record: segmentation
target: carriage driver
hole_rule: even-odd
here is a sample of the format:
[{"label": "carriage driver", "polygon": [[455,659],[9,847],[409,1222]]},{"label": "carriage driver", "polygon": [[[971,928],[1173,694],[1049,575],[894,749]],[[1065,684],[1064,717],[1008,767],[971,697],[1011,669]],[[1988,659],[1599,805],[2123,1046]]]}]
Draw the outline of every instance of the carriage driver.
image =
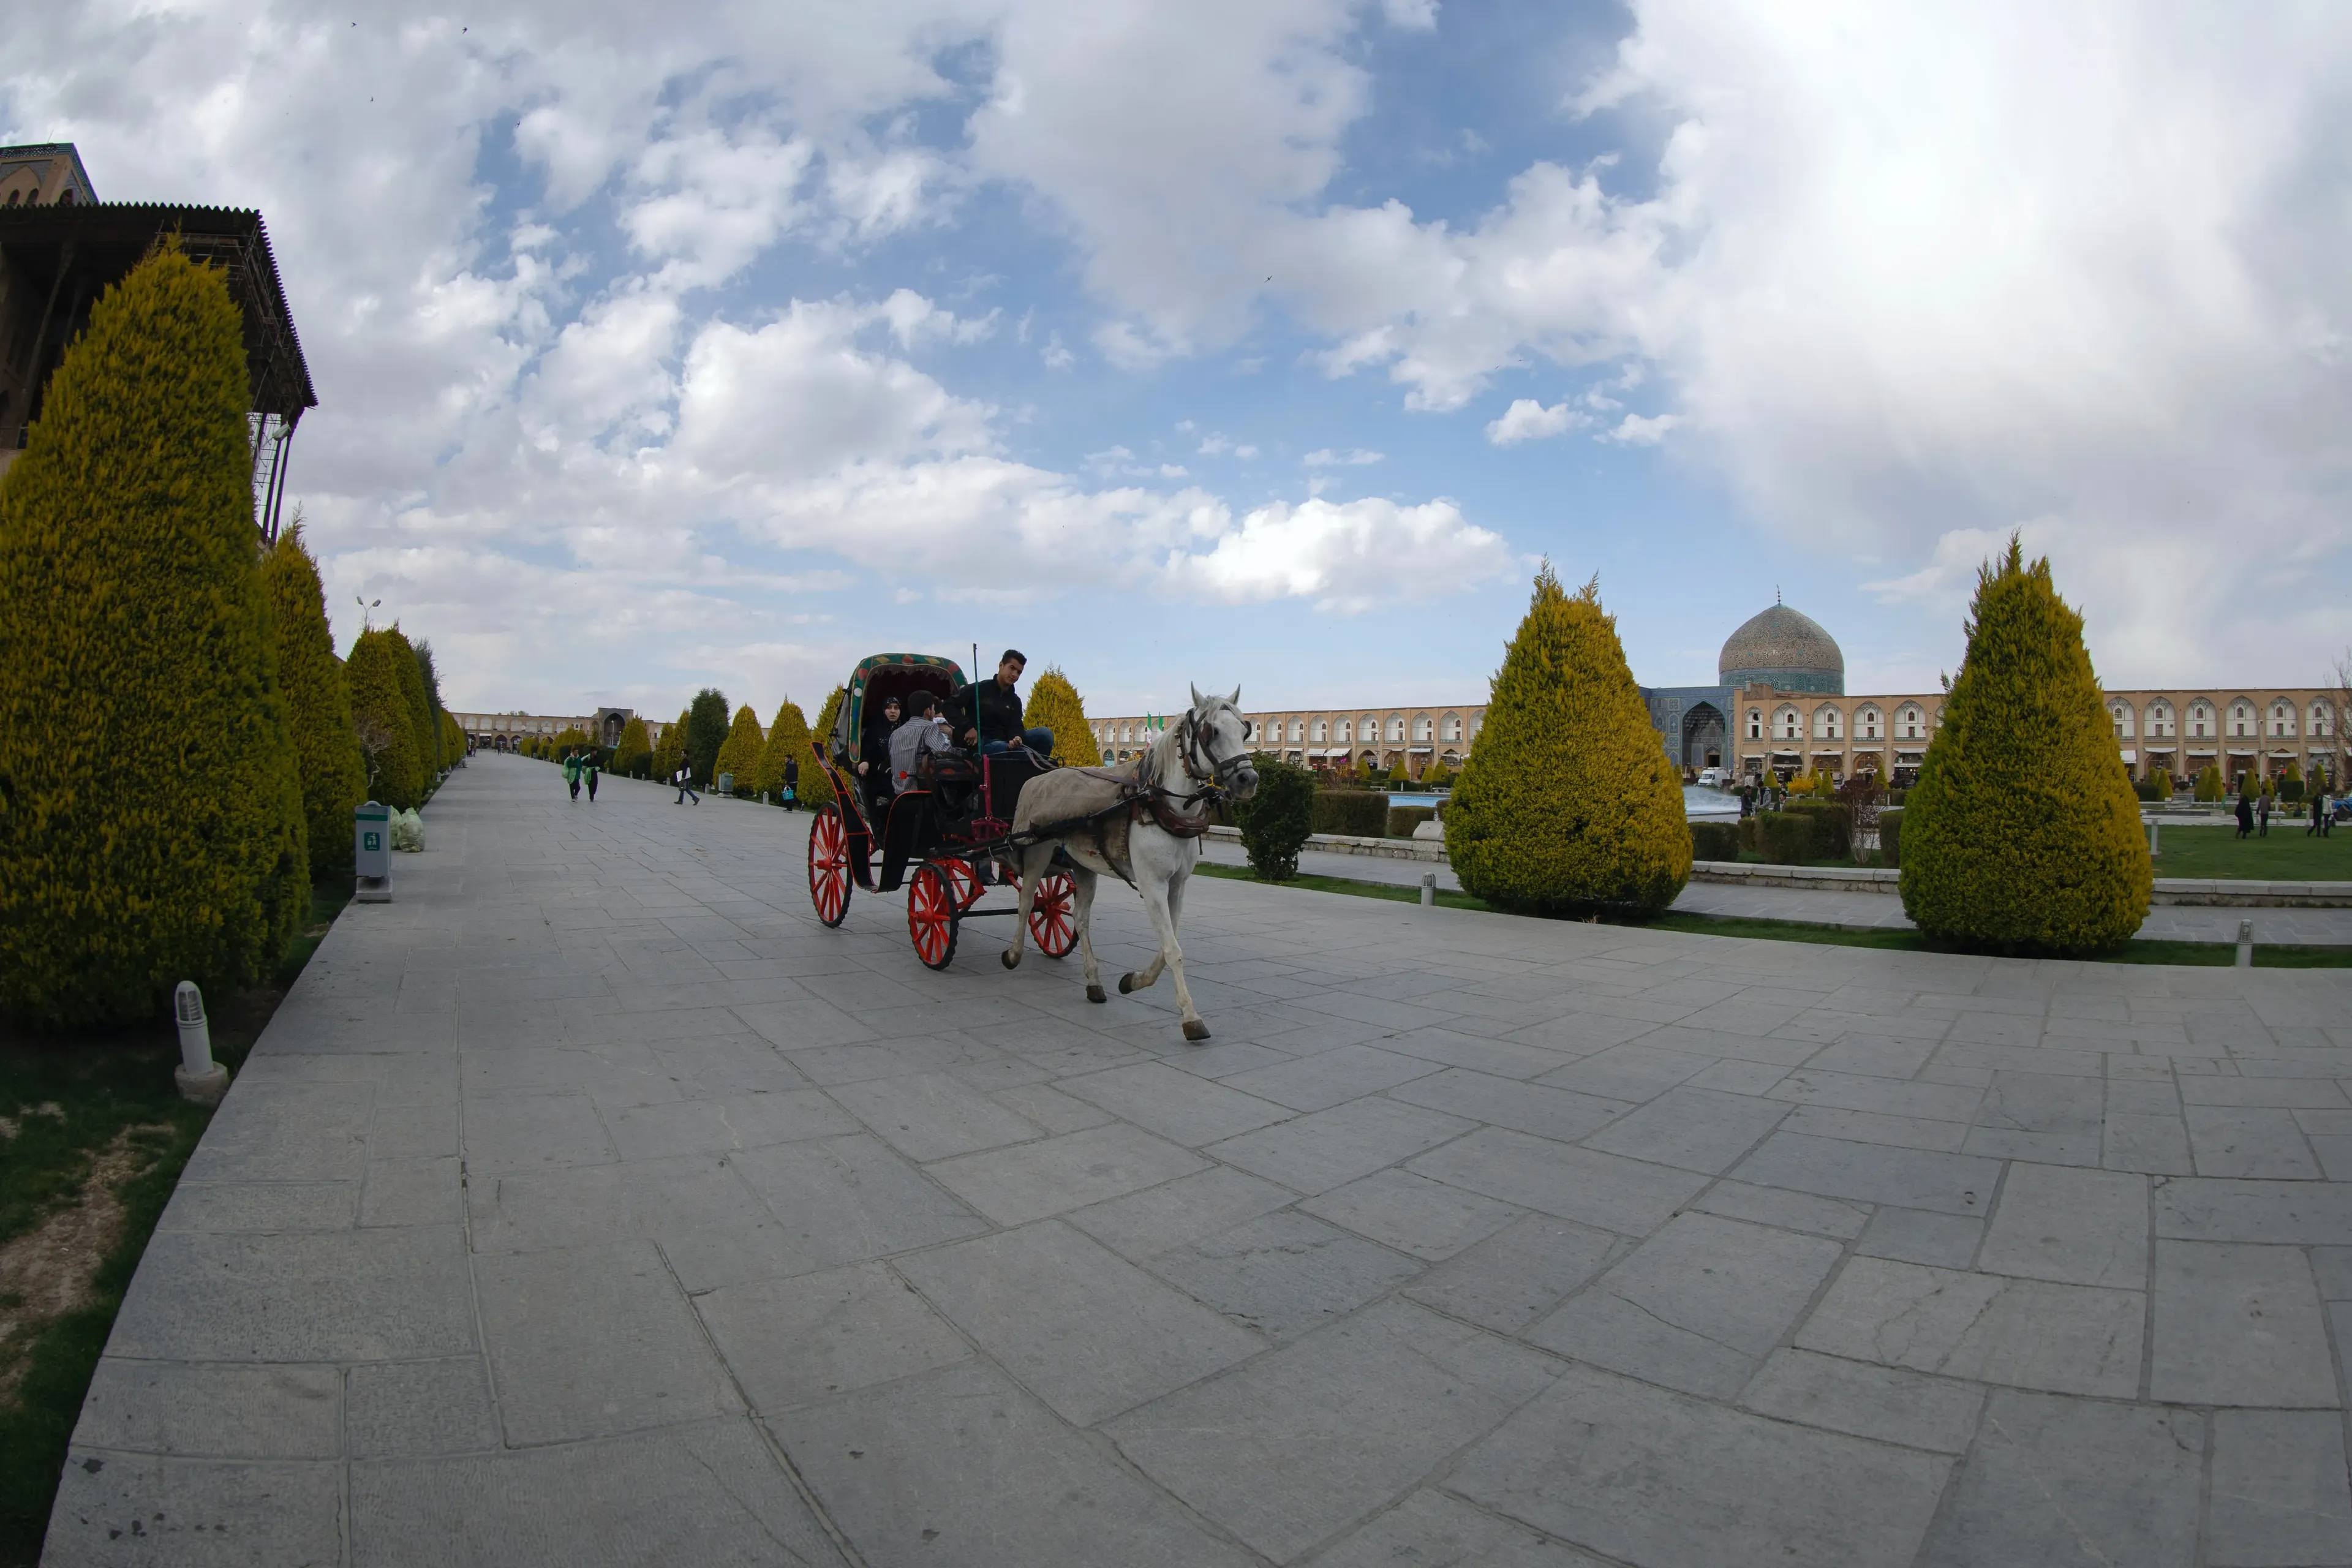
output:
[{"label": "carriage driver", "polygon": [[1042,758],[1051,758],[1055,739],[1051,729],[1041,727],[1024,728],[1023,704],[1014,688],[1025,666],[1025,655],[1009,648],[1003,655],[993,679],[969,686],[950,699],[950,712],[955,731],[967,748],[977,744],[982,754],[997,754],[1011,750],[1029,749]]}]

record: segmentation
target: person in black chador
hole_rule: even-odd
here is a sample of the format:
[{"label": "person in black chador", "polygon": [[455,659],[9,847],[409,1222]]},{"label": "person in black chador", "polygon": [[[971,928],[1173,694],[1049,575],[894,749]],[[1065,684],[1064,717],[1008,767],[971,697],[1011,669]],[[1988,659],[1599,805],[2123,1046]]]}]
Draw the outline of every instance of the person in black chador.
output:
[{"label": "person in black chador", "polygon": [[891,767],[890,739],[902,721],[902,706],[898,696],[893,695],[886,700],[880,719],[868,721],[856,770],[861,776],[888,778]]},{"label": "person in black chador", "polygon": [[1050,729],[1040,727],[1024,728],[1023,705],[1014,686],[1025,667],[1025,656],[1013,649],[1004,651],[993,679],[967,687],[950,700],[949,710],[952,730],[964,747],[977,746],[984,755],[1025,748],[1046,759],[1051,757],[1055,738]]},{"label": "person in black chador", "polygon": [[2250,795],[2242,788],[2236,805],[2236,816],[2239,825],[2235,837],[2242,839],[2252,836],[2255,824],[2253,807]]}]

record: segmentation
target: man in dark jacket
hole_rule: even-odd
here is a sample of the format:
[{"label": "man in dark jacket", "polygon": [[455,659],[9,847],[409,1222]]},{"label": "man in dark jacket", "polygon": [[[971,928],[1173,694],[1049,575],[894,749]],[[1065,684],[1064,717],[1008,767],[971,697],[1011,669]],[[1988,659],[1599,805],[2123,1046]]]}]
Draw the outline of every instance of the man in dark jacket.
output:
[{"label": "man in dark jacket", "polygon": [[978,746],[983,755],[1026,748],[1043,757],[1051,757],[1055,738],[1049,728],[1024,728],[1023,704],[1014,687],[1025,666],[1025,656],[1013,649],[1004,651],[993,679],[970,686],[950,700],[949,709],[952,728],[965,747]]}]

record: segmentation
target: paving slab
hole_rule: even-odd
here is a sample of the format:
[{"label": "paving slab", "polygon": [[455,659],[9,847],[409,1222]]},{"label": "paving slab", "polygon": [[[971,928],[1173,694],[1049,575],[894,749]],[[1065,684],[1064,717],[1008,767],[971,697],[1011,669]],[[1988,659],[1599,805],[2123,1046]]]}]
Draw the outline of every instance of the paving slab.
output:
[{"label": "paving slab", "polygon": [[[800,815],[610,779],[593,809],[541,763],[478,756],[427,805],[431,850],[402,858],[398,902],[346,911],[258,1043],[161,1220],[84,1404],[47,1561],[1076,1565],[1889,1563],[2352,1564],[2337,1344],[2352,1339],[2352,974],[2043,963],[1774,944],[1433,910],[1224,880],[1192,884],[1183,935],[1213,1042],[1182,1041],[1168,986],[1090,1006],[1067,963],[1002,971],[983,946],[936,974],[911,957],[898,900],[862,893],[833,931],[808,911]],[[1132,895],[1105,888],[1096,933],[1115,968],[1142,963],[1150,932]]]}]

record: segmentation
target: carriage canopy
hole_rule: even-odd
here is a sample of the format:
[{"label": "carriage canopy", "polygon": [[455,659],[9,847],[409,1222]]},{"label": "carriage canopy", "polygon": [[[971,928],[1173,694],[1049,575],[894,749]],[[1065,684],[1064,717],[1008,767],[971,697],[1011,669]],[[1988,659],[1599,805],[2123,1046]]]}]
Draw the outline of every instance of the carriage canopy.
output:
[{"label": "carriage canopy", "polygon": [[853,763],[858,755],[867,712],[878,712],[888,698],[896,696],[903,700],[915,689],[929,689],[944,701],[964,688],[967,680],[958,663],[945,658],[907,653],[884,653],[860,660],[849,679],[830,742],[835,757]]}]

